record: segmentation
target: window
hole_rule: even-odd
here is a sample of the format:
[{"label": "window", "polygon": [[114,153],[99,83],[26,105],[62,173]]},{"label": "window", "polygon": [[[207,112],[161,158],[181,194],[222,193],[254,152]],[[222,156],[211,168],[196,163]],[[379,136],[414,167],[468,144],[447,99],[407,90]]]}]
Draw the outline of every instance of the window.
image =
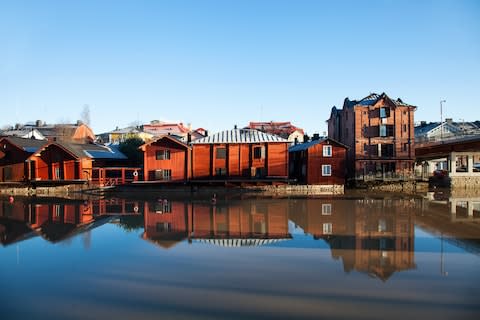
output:
[{"label": "window", "polygon": [[382,137],[386,137],[387,135],[387,126],[385,125],[380,125],[379,128],[379,136]]},{"label": "window", "polygon": [[332,146],[330,145],[324,145],[323,148],[323,156],[326,157],[331,157],[332,155]]},{"label": "window", "polygon": [[403,124],[403,132],[407,132],[407,125],[405,124]]},{"label": "window", "polygon": [[331,176],[331,165],[322,165],[322,176]]},{"label": "window", "polygon": [[403,151],[405,151],[405,153],[408,149],[408,143],[404,143],[403,146]]},{"label": "window", "polygon": [[218,176],[226,176],[226,168],[216,168],[215,171],[215,175]]},{"label": "window", "polygon": [[156,160],[169,160],[170,158],[170,150],[160,150],[156,151]]},{"label": "window", "polygon": [[254,147],[253,152],[254,159],[261,159],[265,158],[265,148],[261,146],[256,146],[258,147]]},{"label": "window", "polygon": [[161,233],[164,232],[171,232],[172,230],[172,228],[171,223],[167,222],[160,222],[156,224],[156,231]]},{"label": "window", "polygon": [[379,155],[381,155],[383,157],[393,157],[394,155],[394,145],[392,144],[383,144],[383,145],[379,150]]},{"label": "window", "polygon": [[332,223],[323,223],[323,234],[328,235],[328,234],[332,234],[332,228],[333,230]]},{"label": "window", "polygon": [[386,118],[390,116],[390,109],[388,108],[383,107],[379,109],[379,114],[380,118]]},{"label": "window", "polygon": [[172,175],[171,170],[172,169],[160,169],[154,171],[155,180],[171,180]]},{"label": "window", "polygon": [[226,148],[222,147],[217,147],[216,150],[216,159],[226,159]]},{"label": "window", "polygon": [[332,207],[330,203],[326,204],[322,204],[322,215],[331,215],[332,211]]},{"label": "window", "polygon": [[165,199],[163,200],[160,199],[159,201],[155,202],[153,208],[149,208],[151,211],[152,209],[156,212],[154,213],[161,213],[159,214],[167,213],[171,213],[172,211],[172,207],[171,202]]}]

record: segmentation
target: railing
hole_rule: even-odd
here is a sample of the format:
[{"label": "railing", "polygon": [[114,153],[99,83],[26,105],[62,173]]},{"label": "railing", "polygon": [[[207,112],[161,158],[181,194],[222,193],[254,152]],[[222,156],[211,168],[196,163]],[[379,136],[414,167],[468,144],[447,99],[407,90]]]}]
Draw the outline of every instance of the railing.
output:
[{"label": "railing", "polygon": [[418,177],[411,173],[407,173],[387,172],[378,172],[376,173],[368,173],[370,174],[357,173],[355,176],[355,180],[360,181],[407,181],[416,180]]}]

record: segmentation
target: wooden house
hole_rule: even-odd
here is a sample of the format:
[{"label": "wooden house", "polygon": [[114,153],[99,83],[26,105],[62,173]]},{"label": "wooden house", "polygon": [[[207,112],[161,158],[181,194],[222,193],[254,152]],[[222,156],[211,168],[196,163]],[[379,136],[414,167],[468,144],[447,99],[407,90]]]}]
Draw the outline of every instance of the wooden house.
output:
[{"label": "wooden house", "polygon": [[58,142],[52,142],[43,146],[28,159],[30,163],[29,180],[70,181],[79,180],[92,182],[101,186],[122,184],[136,180],[138,175],[139,168],[132,168],[124,166],[128,158],[114,147],[110,147],[89,143],[85,144]]},{"label": "wooden house", "polygon": [[236,129],[219,132],[213,135],[198,139],[191,142],[192,150],[192,179],[212,179],[251,178],[288,178],[288,141],[280,137],[255,130],[234,128]]},{"label": "wooden house", "polygon": [[44,140],[28,139],[16,137],[5,137],[0,139],[0,182],[21,182],[26,180],[29,175],[30,169],[26,160],[41,147],[47,143]]},{"label": "wooden house", "polygon": [[317,138],[305,143],[294,145],[289,148],[290,177],[297,179],[298,183],[307,184],[336,185],[344,185],[346,174],[346,157],[347,147],[344,145],[329,138]]},{"label": "wooden house", "polygon": [[150,181],[181,182],[187,182],[190,177],[190,147],[176,138],[170,135],[164,135],[148,143],[143,144],[139,150],[143,151],[144,165],[144,181]]}]

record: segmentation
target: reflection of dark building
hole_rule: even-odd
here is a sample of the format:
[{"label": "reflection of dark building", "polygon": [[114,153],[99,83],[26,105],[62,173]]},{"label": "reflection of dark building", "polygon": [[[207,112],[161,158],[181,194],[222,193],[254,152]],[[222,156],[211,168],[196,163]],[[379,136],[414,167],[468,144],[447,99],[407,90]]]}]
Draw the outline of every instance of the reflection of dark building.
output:
[{"label": "reflection of dark building", "polygon": [[192,203],[162,201],[146,203],[145,214],[145,229],[144,238],[154,242],[163,247],[168,248],[185,239],[194,240],[218,245],[235,246],[262,245],[289,238],[288,227],[288,208],[285,203],[259,200],[251,201],[245,200],[240,202],[229,202],[228,204]]},{"label": "reflection of dark building", "polygon": [[346,272],[355,270],[368,273],[385,281],[395,272],[414,268],[414,223],[413,204],[408,200],[378,200],[370,199],[348,200],[314,200],[294,202],[295,209],[289,217],[306,232],[313,235],[317,239],[323,239],[329,244],[334,258],[341,258]]}]

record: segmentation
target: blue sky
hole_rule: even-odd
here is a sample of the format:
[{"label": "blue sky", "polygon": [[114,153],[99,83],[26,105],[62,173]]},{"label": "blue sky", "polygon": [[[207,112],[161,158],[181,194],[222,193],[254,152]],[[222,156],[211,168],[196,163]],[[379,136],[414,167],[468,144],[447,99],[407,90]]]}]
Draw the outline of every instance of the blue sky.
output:
[{"label": "blue sky", "polygon": [[78,120],[84,105],[89,105],[92,129],[97,133],[128,125],[136,121],[147,122],[154,119],[180,121],[215,131],[246,125],[250,121],[291,121],[311,134],[326,131],[325,122],[333,105],[341,107],[345,97],[360,99],[372,92],[385,92],[390,96],[418,106],[415,120],[439,121],[440,117],[439,101],[445,98],[444,117],[469,120],[480,120],[480,106],[477,98],[480,87],[480,1],[262,1],[234,0],[212,1],[42,1],[0,0],[0,126],[42,119],[49,123]]}]

